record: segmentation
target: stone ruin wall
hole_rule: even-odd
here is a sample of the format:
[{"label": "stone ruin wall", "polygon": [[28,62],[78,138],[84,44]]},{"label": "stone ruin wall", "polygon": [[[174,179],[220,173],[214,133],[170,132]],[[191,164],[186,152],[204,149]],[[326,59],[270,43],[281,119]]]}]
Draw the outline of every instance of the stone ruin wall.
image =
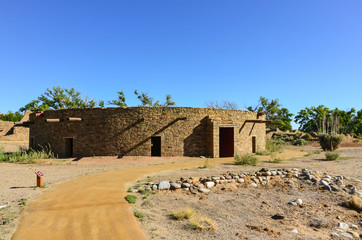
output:
[{"label": "stone ruin wall", "polygon": [[[218,143],[219,127],[233,127],[235,143],[234,148],[235,153],[244,153],[252,151],[252,136],[256,136],[256,150],[260,151],[265,149],[265,123],[245,123],[244,120],[257,120],[257,113],[237,110],[175,107],[129,107],[127,108],[105,108],[83,109],[73,109],[50,111],[46,111],[40,116],[30,115],[30,129],[30,147],[35,148],[50,145],[53,151],[61,156],[65,154],[65,138],[73,138],[73,156],[95,156],[116,155],[151,156],[151,136],[161,136],[161,156],[202,156],[219,157]],[[46,122],[46,119],[59,119],[61,122]],[[68,121],[69,117],[82,119],[82,121]],[[259,120],[265,120],[263,115]]]}]

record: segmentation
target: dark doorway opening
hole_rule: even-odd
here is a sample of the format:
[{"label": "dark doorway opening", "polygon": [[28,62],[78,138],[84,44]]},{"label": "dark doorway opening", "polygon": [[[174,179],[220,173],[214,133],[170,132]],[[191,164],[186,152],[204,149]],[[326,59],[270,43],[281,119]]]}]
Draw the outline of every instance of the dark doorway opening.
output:
[{"label": "dark doorway opening", "polygon": [[219,132],[219,153],[220,157],[233,157],[234,155],[234,128],[231,127],[227,128],[223,127],[225,128],[220,127]]},{"label": "dark doorway opening", "polygon": [[65,157],[73,157],[73,138],[65,138]]},{"label": "dark doorway opening", "polygon": [[151,156],[161,156],[161,137],[157,136],[158,137],[151,137]]},{"label": "dark doorway opening", "polygon": [[252,153],[256,153],[256,138],[254,135],[252,138]]}]

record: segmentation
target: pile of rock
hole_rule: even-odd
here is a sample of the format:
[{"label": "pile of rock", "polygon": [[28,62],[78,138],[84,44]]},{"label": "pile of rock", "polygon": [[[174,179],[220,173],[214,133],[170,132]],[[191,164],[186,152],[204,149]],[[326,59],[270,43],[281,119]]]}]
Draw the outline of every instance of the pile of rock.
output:
[{"label": "pile of rock", "polygon": [[237,184],[241,184],[252,187],[269,187],[273,180],[283,180],[284,184],[293,185],[299,180],[308,184],[317,186],[328,191],[344,191],[353,194],[359,194],[362,198],[362,190],[358,191],[356,187],[351,184],[343,184],[346,177],[341,175],[333,177],[327,174],[322,174],[317,171],[310,171],[306,169],[299,169],[295,168],[291,169],[284,169],[270,170],[263,168],[260,170],[255,172],[243,173],[227,172],[218,176],[204,177],[199,178],[199,177],[181,178],[175,181],[161,181],[158,183],[147,183],[144,189],[151,190],[172,190],[183,189],[189,191],[194,194],[198,192],[203,193],[209,193],[212,188],[217,185],[230,183]]},{"label": "pile of rock", "polygon": [[336,228],[336,232],[332,232],[331,235],[331,237],[341,237],[349,239],[359,239],[360,237],[360,235],[355,231],[358,230],[358,226],[353,224],[349,225],[347,223],[341,222],[339,223],[338,224],[338,228]]}]

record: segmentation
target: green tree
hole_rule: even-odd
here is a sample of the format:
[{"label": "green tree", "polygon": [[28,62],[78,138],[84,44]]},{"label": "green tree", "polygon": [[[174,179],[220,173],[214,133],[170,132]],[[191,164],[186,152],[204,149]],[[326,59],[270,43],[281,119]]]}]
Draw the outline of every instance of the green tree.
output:
[{"label": "green tree", "polygon": [[141,106],[162,107],[160,106],[166,107],[175,105],[175,102],[172,101],[172,96],[168,94],[167,96],[166,94],[166,100],[162,105],[158,100],[154,102],[154,100],[152,97],[148,96],[148,93],[142,92],[140,95],[136,89],[134,92],[134,93],[141,102]]},{"label": "green tree", "polygon": [[115,105],[121,107],[127,107],[126,101],[123,90],[117,92],[118,95],[118,99],[110,101],[108,101],[108,104],[113,105]]},{"label": "green tree", "polygon": [[23,116],[20,112],[17,112],[13,113],[12,111],[8,111],[8,113],[6,114],[0,114],[0,120],[5,121],[17,122],[21,120]]},{"label": "green tree", "polygon": [[293,114],[289,112],[290,111],[286,108],[282,108],[282,105],[280,104],[278,99],[272,99],[270,100],[264,97],[260,97],[259,102],[255,107],[251,106],[247,107],[247,110],[255,112],[262,112],[265,114],[266,120],[274,121],[275,122],[280,123],[280,124],[279,128],[284,131],[287,130],[292,130],[291,121],[292,123],[292,118]]},{"label": "green tree", "polygon": [[[59,109],[80,108],[94,108],[97,104],[97,102],[93,100],[88,100],[87,97],[83,99],[80,96],[81,93],[77,91],[73,88],[70,89],[62,88],[59,86],[51,89],[47,88],[47,90],[35,100],[33,100],[20,109],[21,113],[26,110],[37,111],[43,111],[51,109]],[[104,104],[102,100],[99,104],[100,105]]]},{"label": "green tree", "polygon": [[306,107],[306,108],[299,111],[295,117],[295,122],[300,125],[299,130],[303,131],[304,132],[321,132],[322,130],[322,123],[323,119],[329,118],[331,115],[331,110],[323,105],[319,105],[318,107],[311,106],[310,108]]}]

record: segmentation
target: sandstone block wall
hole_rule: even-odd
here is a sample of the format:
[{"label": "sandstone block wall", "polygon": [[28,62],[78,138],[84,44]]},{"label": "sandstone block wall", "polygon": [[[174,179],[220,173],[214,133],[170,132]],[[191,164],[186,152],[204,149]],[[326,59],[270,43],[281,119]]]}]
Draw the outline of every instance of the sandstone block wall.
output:
[{"label": "sandstone block wall", "polygon": [[[65,156],[67,151],[66,138],[73,138],[73,156],[78,157],[84,156],[117,155],[151,156],[151,137],[156,136],[161,137],[161,156],[202,156],[219,157],[219,127],[232,127],[234,131],[234,145],[235,153],[252,152],[252,137],[256,136],[256,150],[260,151],[265,149],[265,123],[245,123],[245,120],[257,119],[257,114],[253,112],[234,110],[178,107],[129,107],[127,108],[110,108],[74,109],[47,111],[38,116],[31,114],[30,121],[34,123],[30,125],[30,147],[36,148],[49,145],[55,153],[61,156]],[[78,120],[72,122],[69,118]]]}]

